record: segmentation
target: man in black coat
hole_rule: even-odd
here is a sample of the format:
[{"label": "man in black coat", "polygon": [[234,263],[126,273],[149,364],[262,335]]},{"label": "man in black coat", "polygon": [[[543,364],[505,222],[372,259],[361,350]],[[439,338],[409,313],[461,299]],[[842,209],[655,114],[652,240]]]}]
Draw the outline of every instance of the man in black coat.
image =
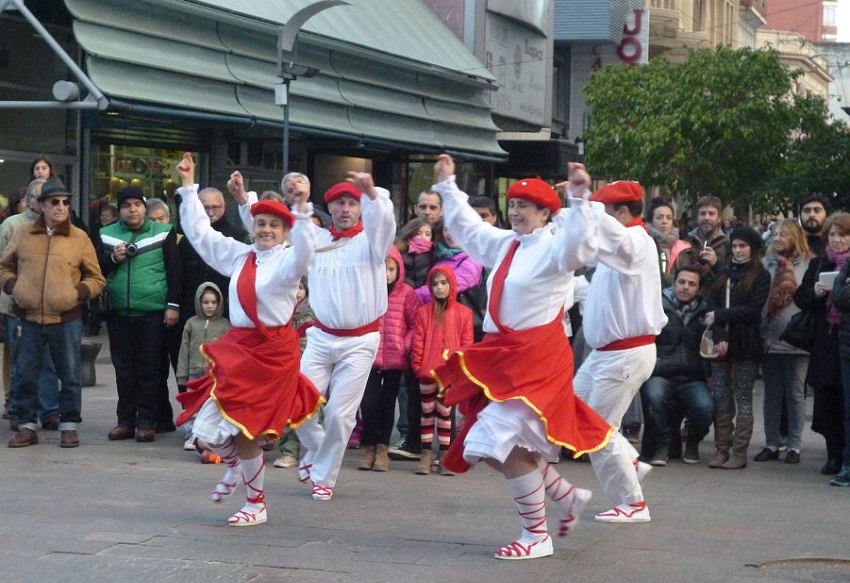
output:
[{"label": "man in black coat", "polygon": [[814,255],[818,256],[822,255],[825,249],[826,243],[823,237],[823,228],[827,217],[830,213],[829,203],[825,196],[814,194],[806,197],[799,204],[801,225],[806,234],[807,241],[811,250]]},{"label": "man in black coat", "polygon": [[705,327],[702,321],[708,309],[707,303],[700,296],[702,278],[699,267],[688,265],[678,271],[672,288],[665,289],[662,294],[662,303],[668,322],[656,339],[657,361],[652,375],[640,389],[646,425],[641,455],[653,466],[666,466],[671,439],[679,439],[678,430],[683,414],[688,418],[688,435],[683,462],[691,464],[699,463],[699,443],[707,434],[712,421],[714,406],[713,399],[706,383],[706,367],[700,355],[700,340]]}]

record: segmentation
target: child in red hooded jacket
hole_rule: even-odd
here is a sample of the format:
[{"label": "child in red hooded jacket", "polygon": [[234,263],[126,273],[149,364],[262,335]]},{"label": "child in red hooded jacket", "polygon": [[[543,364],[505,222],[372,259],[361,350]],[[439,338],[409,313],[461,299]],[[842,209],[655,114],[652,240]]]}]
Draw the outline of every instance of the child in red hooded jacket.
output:
[{"label": "child in red hooded jacket", "polygon": [[[429,291],[434,301],[420,307],[417,312],[412,345],[412,361],[413,369],[420,383],[422,410],[421,440],[422,444],[422,454],[416,470],[416,474],[425,475],[430,474],[432,462],[432,446],[435,421],[437,430],[440,453],[446,451],[451,443],[451,409],[445,406],[442,396],[438,396],[437,387],[432,371],[444,362],[444,353],[473,343],[473,315],[471,310],[456,301],[457,285],[454,271],[448,265],[438,265],[431,269],[428,276]],[[441,475],[454,475],[441,465],[440,470]]]},{"label": "child in red hooded jacket", "polygon": [[388,471],[388,446],[395,416],[395,403],[402,376],[408,366],[414,322],[420,302],[413,288],[405,282],[405,269],[401,254],[395,247],[391,247],[386,262],[388,294],[388,311],[379,319],[380,344],[365,389],[360,408],[363,426],[360,445],[365,446],[364,456],[359,465],[359,470]]}]

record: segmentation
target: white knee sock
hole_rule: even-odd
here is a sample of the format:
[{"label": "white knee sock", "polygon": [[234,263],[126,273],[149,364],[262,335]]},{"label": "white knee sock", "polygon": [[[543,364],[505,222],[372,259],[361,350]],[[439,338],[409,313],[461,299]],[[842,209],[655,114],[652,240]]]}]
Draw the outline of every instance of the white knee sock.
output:
[{"label": "white knee sock", "polygon": [[545,487],[540,469],[536,469],[526,475],[506,480],[517,507],[522,522],[522,534],[519,540],[526,543],[544,540],[548,535],[545,507]]}]

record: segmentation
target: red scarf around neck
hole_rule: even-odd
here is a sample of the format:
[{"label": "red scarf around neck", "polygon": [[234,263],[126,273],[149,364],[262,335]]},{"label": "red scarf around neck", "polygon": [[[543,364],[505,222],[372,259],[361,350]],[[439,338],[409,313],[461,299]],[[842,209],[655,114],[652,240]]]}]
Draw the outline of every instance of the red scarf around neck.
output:
[{"label": "red scarf around neck", "polygon": [[363,226],[362,221],[358,220],[356,224],[350,228],[343,231],[339,231],[331,224],[328,229],[332,236],[332,240],[336,241],[342,238],[353,237],[363,231]]}]

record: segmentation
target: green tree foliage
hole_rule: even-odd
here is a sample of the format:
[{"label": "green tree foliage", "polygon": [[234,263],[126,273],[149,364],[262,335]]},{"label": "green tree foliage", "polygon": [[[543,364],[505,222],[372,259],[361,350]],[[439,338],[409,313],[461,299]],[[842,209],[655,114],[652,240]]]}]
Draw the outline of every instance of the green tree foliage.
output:
[{"label": "green tree foliage", "polygon": [[[726,203],[743,202],[772,206],[778,196],[798,200],[813,190],[793,165],[806,152],[806,180],[818,178],[816,157],[835,139],[836,128],[829,129],[822,101],[792,95],[792,87],[799,72],[791,72],[781,63],[775,50],[732,49],[721,47],[692,51],[683,66],[660,59],[635,67],[609,67],[594,75],[585,88],[592,111],[591,124],[586,133],[588,169],[598,177],[610,179],[630,178],[648,186],[658,186],[691,200],[705,194],[714,194]],[[797,176],[796,191],[789,191],[788,175]]]}]

